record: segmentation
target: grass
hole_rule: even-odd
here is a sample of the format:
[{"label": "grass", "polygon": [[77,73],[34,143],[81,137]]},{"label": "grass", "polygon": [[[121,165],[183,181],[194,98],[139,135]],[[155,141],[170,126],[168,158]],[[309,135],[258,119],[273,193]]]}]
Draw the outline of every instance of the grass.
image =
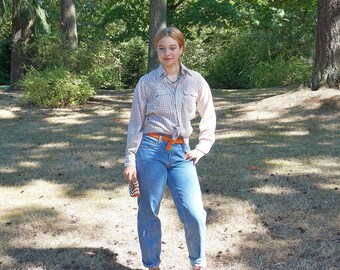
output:
[{"label": "grass", "polygon": [[[207,257],[209,269],[256,270],[287,269],[336,270],[340,262],[340,154],[340,90],[324,89],[314,92],[301,88],[272,88],[244,90],[213,90],[218,119],[217,140],[211,152],[199,162],[198,168],[205,206],[208,213]],[[131,98],[131,91],[103,92],[82,107],[55,109],[20,108],[16,104],[19,94],[0,91],[0,199],[0,270],[25,269],[94,269],[98,270],[121,269],[142,269],[136,229],[137,202],[128,196],[127,188],[122,178],[123,158]],[[162,204],[160,216],[163,230],[162,263],[163,269],[189,269],[183,231],[170,196],[167,191]],[[197,140],[197,132],[192,138],[192,146]]]}]

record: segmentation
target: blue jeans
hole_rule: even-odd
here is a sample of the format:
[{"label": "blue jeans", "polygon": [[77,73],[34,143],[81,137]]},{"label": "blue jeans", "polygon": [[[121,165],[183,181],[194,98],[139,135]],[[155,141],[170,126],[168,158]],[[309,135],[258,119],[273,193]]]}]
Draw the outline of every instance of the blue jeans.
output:
[{"label": "blue jeans", "polygon": [[137,219],[139,240],[142,254],[142,260],[145,267],[157,267],[160,265],[161,241],[161,225],[158,215],[162,198],[166,185],[167,185],[171,193],[181,221],[184,225],[185,234],[189,257],[192,266],[205,266],[205,246],[206,224],[206,212],[203,207],[201,192],[196,170],[193,161],[184,160],[185,153],[190,150],[187,146],[180,144],[174,144],[169,152],[166,149],[167,142],[144,135],[136,156],[137,175],[139,180],[141,195],[138,199],[138,215]]}]

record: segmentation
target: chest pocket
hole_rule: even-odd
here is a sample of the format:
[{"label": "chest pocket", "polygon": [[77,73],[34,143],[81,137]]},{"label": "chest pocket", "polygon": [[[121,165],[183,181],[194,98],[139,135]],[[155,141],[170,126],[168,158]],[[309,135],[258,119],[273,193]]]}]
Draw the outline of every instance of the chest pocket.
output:
[{"label": "chest pocket", "polygon": [[189,116],[190,118],[191,119],[195,117],[196,107],[196,102],[198,95],[199,94],[195,91],[191,89],[187,89],[183,91],[183,97],[182,104],[185,111]]},{"label": "chest pocket", "polygon": [[167,91],[163,91],[165,92],[157,92],[149,101],[147,105],[147,114],[156,113],[166,113],[173,109],[172,106],[173,102],[172,101],[171,93]]}]

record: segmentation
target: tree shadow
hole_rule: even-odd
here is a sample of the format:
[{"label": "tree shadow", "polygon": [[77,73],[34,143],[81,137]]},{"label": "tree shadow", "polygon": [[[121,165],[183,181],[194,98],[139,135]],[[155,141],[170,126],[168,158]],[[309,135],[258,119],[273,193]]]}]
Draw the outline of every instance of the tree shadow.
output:
[{"label": "tree shadow", "polygon": [[5,113],[4,117],[0,117],[1,127],[0,137],[1,157],[0,165],[1,169],[0,183],[5,186],[13,186],[24,185],[33,180],[40,179],[68,185],[67,194],[71,196],[81,196],[86,190],[108,188],[113,189],[123,183],[122,178],[122,173],[128,116],[131,98],[130,93],[121,94],[117,93],[113,96],[105,91],[103,95],[98,95],[83,106],[78,108],[48,109],[20,108],[15,105],[18,99],[18,93],[2,93],[0,100],[6,105],[1,113]]},{"label": "tree shadow", "polygon": [[138,269],[127,267],[117,262],[117,258],[118,254],[108,249],[102,248],[90,248],[55,248],[45,249],[23,248],[12,249],[8,250],[8,255],[15,259],[22,269],[27,266],[32,267],[42,267],[47,270],[58,269],[69,269],[76,270],[74,269],[89,270],[126,270],[131,269],[138,270]]},{"label": "tree shadow", "polygon": [[[273,113],[275,105],[264,108],[262,100],[279,99],[281,94],[294,93],[294,89],[273,88],[256,90],[213,90],[218,120],[216,142],[209,155],[199,162],[198,169],[202,190],[205,196],[219,196],[247,202],[253,207],[249,210],[256,216],[254,223],[255,229],[247,232],[238,232],[237,254],[228,251],[228,231],[220,231],[221,247],[226,246],[218,255],[207,252],[218,269],[238,269],[235,263],[242,262],[244,269],[336,269],[340,262],[339,237],[339,178],[340,174],[339,161],[340,145],[339,98],[320,100],[307,99],[301,104],[288,100],[286,109],[277,114]],[[2,186],[21,186],[37,179],[42,179],[67,186],[64,193],[68,196],[82,196],[90,189],[114,189],[123,183],[121,176],[127,126],[127,116],[130,108],[131,91],[94,99],[92,106],[73,109],[71,115],[69,110],[44,110],[16,109],[14,105],[6,110],[13,115],[1,120],[1,153],[5,158],[0,161],[1,174],[0,181]],[[82,269],[91,258],[97,260],[97,269],[127,269],[117,263],[114,268],[106,268],[108,261],[115,254],[90,247],[86,248],[46,249],[8,248],[11,255],[19,260],[19,254],[31,254],[33,258],[42,252],[49,268],[58,267],[64,262],[55,263],[48,260],[66,253],[70,258],[75,254],[80,258],[71,269]],[[224,206],[220,205],[208,208],[209,226],[230,227],[227,218],[220,224]],[[65,264],[72,267],[72,259]],[[198,136],[190,142],[194,145]],[[197,130],[197,119],[194,124]]]},{"label": "tree shadow", "polygon": [[[82,241],[87,237],[91,238],[91,232],[86,232],[86,228],[74,218],[63,215],[61,209],[47,208],[42,206],[16,208],[10,213],[4,216],[5,220],[10,220],[0,226],[0,269],[6,270],[15,269],[54,269],[111,270],[118,270],[139,269],[129,267],[135,260],[135,254],[129,250],[129,256],[131,260],[126,260],[126,267],[118,262],[118,257],[121,249],[117,242],[109,248],[91,246],[79,247],[76,238],[78,237]],[[63,239],[67,241],[62,247],[58,247]],[[66,240],[71,233],[74,238]],[[34,248],[30,246],[43,246],[40,248]],[[93,245],[99,245],[94,243]]]},{"label": "tree shadow", "polygon": [[[216,260],[232,267],[230,261],[243,263],[244,269],[333,269],[337,269],[340,261],[339,230],[340,197],[339,192],[340,167],[339,163],[340,143],[339,119],[340,99],[339,95],[321,100],[314,96],[307,98],[300,104],[294,100],[294,90],[290,100],[285,100],[286,104],[278,104],[278,107],[287,106],[277,115],[264,106],[275,107],[258,99],[248,104],[233,103],[231,109],[226,102],[222,111],[217,110],[219,121],[217,133],[218,138],[210,154],[213,158],[207,157],[198,169],[201,176],[201,184],[203,192],[249,202],[256,217],[256,229],[250,232],[239,232],[240,242],[237,254],[233,254],[227,249],[216,255]],[[210,226],[221,221],[221,213],[217,207],[212,207],[208,211]],[[230,99],[229,94],[224,97],[218,92],[222,104]],[[242,95],[255,95],[247,91],[240,94],[240,100]],[[228,232],[224,232],[224,237],[229,237]],[[224,226],[229,227],[227,219]],[[273,98],[281,98],[274,95]]]}]

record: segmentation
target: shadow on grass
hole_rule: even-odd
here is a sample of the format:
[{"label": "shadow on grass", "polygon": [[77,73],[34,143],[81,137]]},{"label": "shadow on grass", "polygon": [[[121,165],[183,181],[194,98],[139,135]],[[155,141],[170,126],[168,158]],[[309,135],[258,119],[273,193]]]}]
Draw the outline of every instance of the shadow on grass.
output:
[{"label": "shadow on grass", "polygon": [[[14,209],[8,214],[3,216],[4,220],[11,220],[0,225],[0,270],[25,269],[43,269],[50,270],[54,269],[108,270],[126,270],[130,269],[139,270],[136,268],[131,268],[127,265],[135,261],[135,256],[130,250],[128,255],[131,259],[125,262],[127,266],[122,265],[118,261],[118,257],[121,250],[121,244],[115,244],[112,248],[94,247],[99,244],[96,240],[97,235],[91,235],[92,231],[87,231],[87,227],[81,224],[76,217],[69,216],[64,214],[66,206],[61,206],[49,208],[38,206],[33,206],[21,207]],[[89,241],[93,240],[93,247],[84,245],[84,240]],[[60,242],[63,242],[63,247],[59,249]],[[43,246],[39,248],[32,248],[32,246]]]},{"label": "shadow on grass", "polygon": [[[128,111],[130,106],[130,93],[117,94],[113,97],[106,95],[98,96],[83,107],[71,109],[49,109],[19,108],[14,105],[18,98],[8,93],[1,93],[0,104],[4,109],[0,118],[1,126],[0,138],[1,157],[0,166],[1,170],[0,183],[4,186],[13,186],[24,185],[32,181],[39,179],[67,185],[67,196],[79,196],[90,189],[98,189],[113,188],[125,182],[122,180],[123,160],[126,136]],[[125,109],[127,116],[121,116]]]},{"label": "shadow on grass", "polygon": [[[293,102],[283,94],[294,93],[294,89],[274,88],[257,90],[214,90],[214,98],[218,117],[217,134],[218,138],[210,154],[199,163],[198,168],[203,193],[249,202],[256,217],[255,224],[262,232],[239,233],[240,241],[237,254],[232,254],[221,245],[221,254],[210,254],[221,270],[228,266],[232,269],[234,262],[243,262],[243,269],[269,270],[276,269],[336,269],[340,263],[340,249],[339,212],[340,200],[339,191],[340,163],[339,156],[340,150],[339,99],[323,100],[313,107],[313,99],[307,99],[278,112],[266,111],[267,107],[273,108],[282,106],[278,100],[282,97],[283,102]],[[41,179],[67,185],[66,196],[80,196],[90,189],[113,189],[123,183],[121,179],[127,124],[125,113],[129,111],[131,93],[113,93],[111,100],[94,100],[90,106],[72,110],[72,114],[67,110],[17,110],[12,106],[7,107],[8,113],[12,112],[13,116],[1,120],[1,155],[6,157],[0,161],[1,174],[0,183],[4,186],[19,186],[37,179]],[[65,249],[70,258],[74,253],[82,259],[75,263],[79,265],[98,255],[105,263],[108,256],[102,249]],[[44,258],[61,255],[65,250],[24,249],[11,249],[11,254],[26,253],[33,255],[43,253]],[[220,213],[212,207],[209,211],[209,226],[218,224],[221,220]],[[220,227],[229,227],[227,222]]]},{"label": "shadow on grass", "polygon": [[8,255],[15,259],[20,264],[26,265],[28,267],[43,267],[47,270],[58,269],[66,269],[99,270],[130,270],[134,269],[122,265],[117,262],[117,254],[107,249],[101,248],[62,248],[56,249],[52,248],[48,249],[19,248],[17,249],[12,249],[8,251]]},{"label": "shadow on grass", "polygon": [[[339,228],[340,200],[339,188],[340,164],[340,96],[323,100],[311,97],[299,104],[294,99],[294,94],[281,96],[283,104],[278,103],[280,96],[275,96],[278,109],[285,106],[286,108],[275,114],[265,107],[275,108],[275,104],[263,103],[256,97],[252,100],[253,93],[245,91],[227,93],[223,99],[223,91],[217,91],[217,102],[221,103],[222,110],[217,109],[219,119],[217,133],[219,137],[210,154],[199,167],[202,190],[208,194],[217,194],[228,198],[235,198],[251,203],[257,216],[257,226],[267,232],[262,235],[255,231],[248,233],[240,233],[241,242],[238,255],[232,255],[225,250],[217,255],[217,260],[227,263],[231,261],[241,262],[251,269],[337,269],[340,262],[340,232]],[[210,209],[210,222],[219,222],[221,214]],[[253,102],[244,106],[243,100]],[[238,96],[240,102],[232,102]],[[297,105],[288,106],[290,102]],[[267,95],[271,96],[269,88]]]}]

